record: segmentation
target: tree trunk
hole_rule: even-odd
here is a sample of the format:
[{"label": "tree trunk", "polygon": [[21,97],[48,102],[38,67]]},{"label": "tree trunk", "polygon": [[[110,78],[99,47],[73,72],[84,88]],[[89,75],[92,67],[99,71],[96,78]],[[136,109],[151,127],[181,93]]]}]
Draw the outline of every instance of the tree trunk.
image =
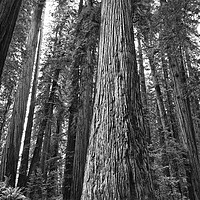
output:
[{"label": "tree trunk", "polygon": [[[153,56],[149,56],[149,60],[151,71],[152,76],[155,90],[156,98],[157,102],[160,115],[161,119],[162,126],[163,128],[163,132],[167,132],[165,131],[169,130],[168,122],[167,120],[167,116],[164,103],[163,98],[163,97],[160,86],[158,78],[158,74],[156,73],[156,69]],[[163,136],[163,140],[165,137],[166,136]]]},{"label": "tree trunk", "polygon": [[[200,106],[199,101],[199,94],[192,92],[192,94],[189,92],[191,94],[190,97],[190,101],[192,116],[194,120],[194,124],[196,135],[196,141],[199,154],[200,156],[200,135],[198,134],[200,130],[200,120],[199,122],[200,116]],[[188,49],[186,47],[185,49],[185,56],[187,67],[188,72],[189,74],[189,78],[191,82],[188,85],[193,88],[193,84],[199,83],[199,75],[197,69],[195,69],[192,65],[191,60]]]},{"label": "tree trunk", "polygon": [[39,167],[39,163],[41,155],[41,152],[43,140],[44,133],[46,126],[47,122],[47,118],[46,116],[48,115],[49,109],[49,105],[47,102],[45,105],[44,111],[44,115],[42,120],[39,126],[39,130],[38,132],[37,139],[35,147],[31,161],[28,174],[28,178],[27,179],[29,180],[31,175],[36,168]]},{"label": "tree trunk", "polygon": [[55,92],[57,88],[58,84],[59,75],[60,71],[60,69],[55,69],[54,76],[53,75],[53,80],[51,92],[49,99],[49,110],[47,118],[47,122],[46,126],[44,139],[42,152],[41,159],[41,167],[44,178],[46,181],[47,175],[47,167],[46,162],[50,155],[48,154],[50,153],[49,151],[51,135],[51,128],[52,124],[51,123],[53,114],[53,110],[55,102]]},{"label": "tree trunk", "polygon": [[92,96],[93,92],[93,70],[94,66],[92,66],[92,59],[91,50],[87,50],[86,58],[88,63],[84,66],[81,67],[83,67],[80,80],[80,100],[81,104],[79,108],[79,113],[77,121],[77,131],[76,136],[75,151],[73,169],[73,177],[71,195],[71,199],[76,200],[80,200],[82,192],[85,165],[87,150],[89,138],[90,124],[91,126],[92,110],[93,100]]},{"label": "tree trunk", "polygon": [[167,113],[168,115],[166,116],[169,116],[169,120],[168,120],[170,123],[170,129],[173,133],[173,137],[175,138],[177,142],[179,142],[179,138],[178,131],[177,122],[174,112],[174,107],[172,101],[172,96],[170,90],[169,84],[168,83],[170,80],[170,78],[168,74],[168,70],[167,63],[164,57],[162,56],[161,60],[162,62],[162,66],[164,78],[164,84],[166,92],[167,100]]},{"label": "tree trunk", "polygon": [[[170,68],[174,82],[174,91],[175,101],[179,118],[180,127],[181,127],[183,141],[188,152],[189,159],[191,168],[191,179],[193,188],[193,192],[196,200],[200,199],[200,164],[199,160],[197,147],[196,143],[195,132],[191,113],[190,104],[189,98],[187,94],[187,81],[183,62],[182,53],[181,47],[179,45],[179,47],[171,47],[171,50],[173,50],[173,55],[171,51],[170,53],[169,51],[169,62],[171,63]],[[174,54],[175,52],[177,56],[177,57],[173,56]]]},{"label": "tree trunk", "polygon": [[63,116],[65,109],[63,105],[59,105],[57,118],[56,123],[56,132],[52,135],[50,151],[50,156],[51,156],[48,162],[49,168],[49,173],[50,179],[52,184],[47,189],[47,198],[49,198],[53,196],[58,196],[59,192],[58,179],[58,170],[59,162],[56,162],[60,159],[59,152],[59,146],[61,137],[62,129]]},{"label": "tree trunk", "polygon": [[71,192],[73,168],[74,157],[75,149],[75,145],[77,126],[77,118],[79,102],[78,96],[79,86],[78,82],[79,80],[79,66],[76,60],[74,64],[73,62],[72,77],[72,97],[71,104],[69,110],[69,117],[67,139],[66,155],[65,162],[64,180],[63,183],[63,200],[70,200],[71,196]]},{"label": "tree trunk", "polygon": [[40,52],[42,36],[42,32],[40,29],[40,35],[37,52],[37,57],[35,67],[33,83],[32,87],[31,100],[29,110],[28,119],[25,133],[25,137],[24,141],[23,150],[21,158],[21,162],[19,172],[18,186],[21,187],[26,187],[27,181],[27,172],[28,168],[29,154],[31,137],[33,122],[34,112],[35,108],[36,96],[38,74],[38,70],[40,57]]},{"label": "tree trunk", "polygon": [[19,157],[19,153],[21,142],[21,140],[25,118],[27,104],[31,82],[33,68],[38,40],[38,34],[41,23],[41,18],[45,0],[40,0],[36,7],[34,12],[32,18],[31,28],[28,37],[27,46],[28,54],[26,58],[25,62],[23,66],[22,76],[18,86],[12,115],[10,123],[8,130],[8,133],[6,145],[6,167],[5,176],[9,177],[9,184],[14,187],[15,181],[18,161]]},{"label": "tree trunk", "polygon": [[[53,105],[55,92],[57,86],[57,82],[59,75],[60,69],[56,69],[54,73],[54,77],[52,85],[50,95],[49,93],[49,98],[45,104],[44,107],[44,113],[42,121],[41,121],[39,130],[36,143],[36,146],[34,150],[33,157],[32,157],[28,175],[28,178],[29,180],[32,173],[37,167],[41,167],[43,169],[43,173],[46,167],[45,164],[47,154],[47,150],[49,143],[45,144],[45,147],[43,147],[43,155],[41,155],[43,140],[44,133],[46,133],[49,137],[49,132],[47,132],[49,127],[48,123],[49,119],[51,119],[53,111],[53,109],[54,103]],[[49,90],[50,90],[50,86],[46,89]],[[47,138],[47,136],[44,137]],[[41,160],[41,164],[40,162]]]},{"label": "tree trunk", "polygon": [[153,193],[147,158],[145,137],[141,107],[138,78],[136,60],[136,55],[134,47],[134,40],[133,35],[131,1],[115,0],[106,0],[102,2],[102,23],[101,27],[99,56],[97,80],[97,91],[95,101],[87,158],[85,172],[82,196],[82,200],[108,199],[125,200],[135,199],[139,200],[150,199],[156,199]]},{"label": "tree trunk", "polygon": [[[75,146],[77,130],[77,121],[78,113],[79,99],[78,95],[79,91],[79,62],[80,64],[83,56],[77,56],[78,52],[78,50],[76,50],[73,57],[74,60],[72,64],[71,83],[72,87],[71,94],[72,98],[71,100],[71,104],[69,108],[69,116],[68,131],[67,136],[68,136],[67,140],[66,155],[65,161],[64,178],[62,191],[63,195],[63,200],[71,200],[71,198],[75,198],[74,196],[80,194],[75,194],[74,192],[76,189],[76,183],[77,185],[75,170],[79,171],[78,170],[76,166],[76,162],[77,158],[74,162],[75,150]],[[80,0],[79,5],[78,15],[79,17],[81,13],[83,8],[83,2],[84,1]],[[77,30],[76,37],[78,37],[78,31]],[[75,165],[74,171],[73,169],[73,165]],[[74,184],[73,182],[73,178],[75,182]],[[78,43],[77,47],[80,44]]]},{"label": "tree trunk", "polygon": [[144,110],[143,108],[145,122],[144,122],[147,135],[147,140],[149,144],[151,141],[150,125],[148,117],[148,110],[147,99],[146,84],[144,71],[143,56],[141,41],[139,34],[137,35],[138,45],[138,54],[139,70],[140,80],[141,96],[142,103]]},{"label": "tree trunk", "polygon": [[19,12],[22,2],[22,0],[1,0],[0,3],[0,84],[1,82],[1,77],[3,70],[4,65],[7,54],[8,49],[11,41],[14,29]]}]

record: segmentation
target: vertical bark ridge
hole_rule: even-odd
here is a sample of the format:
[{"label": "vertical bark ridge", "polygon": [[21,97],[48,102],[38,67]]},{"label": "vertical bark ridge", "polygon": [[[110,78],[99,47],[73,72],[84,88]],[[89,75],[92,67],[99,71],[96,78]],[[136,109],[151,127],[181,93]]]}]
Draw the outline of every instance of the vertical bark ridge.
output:
[{"label": "vertical bark ridge", "polygon": [[26,56],[25,61],[23,67],[21,79],[18,86],[15,99],[11,120],[9,125],[8,132],[7,140],[5,148],[6,148],[6,169],[4,175],[10,178],[9,183],[11,186],[15,186],[15,181],[18,161],[19,157],[19,153],[25,117],[27,104],[29,93],[31,82],[33,67],[35,59],[35,56],[38,39],[38,35],[39,29],[41,25],[41,18],[45,0],[40,0],[35,9],[33,13],[31,24],[31,28],[28,36],[27,45],[27,50],[28,54]]},{"label": "vertical bark ridge", "polygon": [[[65,165],[64,177],[63,186],[63,200],[70,200],[71,196],[73,171],[74,154],[75,148],[76,135],[77,127],[77,117],[79,102],[78,91],[79,93],[79,59],[75,58],[74,57],[75,60],[73,64],[72,72],[71,77],[72,75],[72,95],[71,104],[69,108],[69,112],[68,133],[66,152]],[[76,51],[74,55],[76,58]]]},{"label": "vertical bark ridge", "polygon": [[118,199],[122,200],[135,199],[139,200],[148,199],[155,199],[152,190],[152,185],[148,170],[148,163],[143,122],[140,99],[136,60],[134,47],[134,43],[132,23],[131,1],[115,0],[102,1],[102,10],[101,15],[102,19],[100,41],[97,81],[97,91],[95,99],[89,144],[82,195],[81,200],[110,199]]},{"label": "vertical bark ridge", "polygon": [[[170,68],[174,82],[174,87],[175,99],[178,113],[179,117],[179,121],[182,133],[182,137],[186,148],[188,153],[188,157],[190,162],[191,170],[191,181],[193,188],[193,193],[195,197],[195,200],[199,199],[200,197],[200,190],[199,192],[200,184],[200,172],[199,168],[200,164],[196,142],[195,130],[194,127],[191,112],[190,106],[190,102],[189,98],[187,94],[187,82],[184,65],[183,63],[182,52],[181,47],[179,46],[177,54],[179,56],[175,57],[171,55],[174,55],[170,52],[169,62],[171,63],[171,68]],[[175,47],[170,47],[175,51],[176,51]]]},{"label": "vertical bark ridge", "polygon": [[75,200],[79,200],[81,196],[83,183],[85,164],[88,144],[89,138],[89,134],[91,122],[92,112],[93,101],[92,97],[93,91],[93,70],[94,66],[92,66],[92,62],[94,59],[91,54],[91,50],[89,49],[88,48],[86,56],[88,56],[84,59],[87,59],[86,64],[82,66],[82,71],[80,81],[80,100],[81,104],[78,111],[79,112],[77,122],[77,131],[76,136],[75,151],[73,169],[73,179],[72,184],[71,199]]},{"label": "vertical bark ridge", "polygon": [[37,85],[38,71],[40,56],[40,50],[41,46],[42,34],[41,29],[40,32],[37,56],[36,60],[34,76],[32,88],[31,99],[29,110],[28,119],[25,134],[24,145],[21,158],[21,162],[19,172],[18,186],[21,187],[25,187],[27,182],[27,174],[29,157],[30,145],[31,137],[33,122],[34,113],[35,107],[36,95]]},{"label": "vertical bark ridge", "polygon": [[141,94],[141,98],[142,104],[144,109],[143,110],[144,113],[145,127],[146,130],[148,143],[152,142],[151,141],[150,125],[148,117],[148,108],[147,99],[146,84],[144,71],[143,56],[141,40],[139,33],[138,33],[137,37],[138,45],[138,56],[139,68],[140,82]]},{"label": "vertical bark ridge", "polygon": [[9,1],[5,0],[1,0],[0,5],[0,59],[0,85],[1,83],[1,77],[3,70],[4,65],[7,54],[7,53],[12,37],[16,22],[20,9],[22,2],[22,0],[11,0]]}]

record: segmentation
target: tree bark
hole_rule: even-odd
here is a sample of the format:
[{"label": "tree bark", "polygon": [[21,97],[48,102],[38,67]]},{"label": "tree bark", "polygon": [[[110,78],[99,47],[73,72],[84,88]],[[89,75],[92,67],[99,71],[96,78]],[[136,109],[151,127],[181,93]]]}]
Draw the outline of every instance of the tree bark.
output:
[{"label": "tree bark", "polygon": [[4,65],[8,50],[12,37],[16,22],[20,9],[22,2],[22,0],[1,0],[0,5],[0,84],[1,82],[1,77],[3,70]]},{"label": "tree bark", "polygon": [[51,132],[51,128],[52,124],[51,123],[53,114],[53,110],[55,103],[55,92],[57,88],[58,84],[59,75],[60,73],[60,69],[55,69],[54,75],[53,77],[52,88],[51,93],[49,99],[49,110],[47,118],[47,122],[46,126],[44,139],[42,152],[41,159],[41,167],[44,178],[45,181],[47,177],[47,167],[46,162],[50,155],[49,146],[50,148]]},{"label": "tree bark", "polygon": [[[38,133],[35,147],[31,161],[28,174],[28,178],[27,179],[29,180],[31,175],[33,172],[33,171],[37,169],[37,166],[38,168],[40,164],[39,162],[41,157],[41,153],[43,141],[44,132],[46,127],[47,122],[47,118],[49,111],[50,106],[49,102],[46,102],[44,106],[44,111],[43,111],[44,113],[43,118],[39,126],[39,130]],[[46,89],[49,90],[50,90],[50,86]]]},{"label": "tree bark", "polygon": [[50,154],[50,158],[47,163],[49,167],[49,175],[51,182],[56,184],[50,184],[52,185],[47,188],[47,198],[49,198],[53,196],[58,196],[59,193],[58,188],[59,188],[57,183],[59,182],[57,173],[58,175],[59,164],[58,160],[61,158],[59,154],[59,146],[61,137],[62,129],[63,115],[65,110],[64,105],[59,105],[59,107],[57,109],[58,112],[56,122],[56,132],[52,135],[51,140]]},{"label": "tree bark", "polygon": [[[51,119],[53,111],[54,103],[54,97],[57,85],[58,77],[59,77],[60,69],[56,69],[54,73],[54,75],[51,90],[49,97],[47,101],[44,106],[44,111],[43,120],[41,121],[37,139],[36,144],[30,166],[28,176],[28,180],[30,177],[30,176],[34,170],[38,167],[41,167],[43,173],[46,173],[46,169],[45,162],[47,158],[48,153],[49,142],[47,137],[49,136],[50,138],[49,131],[48,133],[50,127],[49,120]],[[43,141],[46,141],[46,144],[43,146],[43,150],[42,147]],[[48,90],[50,89],[50,85],[47,89]],[[46,134],[44,139],[43,140],[44,134]],[[42,155],[41,153],[42,151]]]},{"label": "tree bark", "polygon": [[[167,132],[165,131],[169,130],[169,128],[168,124],[166,111],[163,99],[163,97],[160,86],[158,78],[158,74],[157,74],[155,65],[154,60],[154,56],[150,55],[149,58],[149,60],[151,71],[152,76],[155,90],[157,103],[158,104],[159,114],[160,112],[161,121],[163,129],[163,132]],[[163,140],[165,137],[166,136],[163,136]]]},{"label": "tree bark", "polygon": [[177,47],[171,47],[171,51],[173,48],[173,52],[176,52],[177,57],[172,56],[172,52],[170,52],[169,61],[171,63],[170,68],[173,77],[174,85],[174,91],[175,101],[179,118],[180,127],[181,127],[183,141],[187,150],[191,168],[191,178],[193,189],[193,193],[195,197],[195,200],[196,200],[200,199],[200,164],[196,142],[195,133],[190,106],[190,102],[189,98],[187,94],[187,81],[183,62],[181,46],[178,47],[178,53],[177,51]]},{"label": "tree bark", "polygon": [[[73,57],[74,60],[72,64],[71,80],[71,84],[72,88],[71,93],[72,98],[71,100],[71,104],[69,108],[69,112],[68,135],[66,151],[65,165],[64,176],[63,186],[62,190],[63,196],[63,200],[71,200],[71,198],[76,198],[75,196],[80,194],[73,193],[76,189],[76,183],[77,185],[76,176],[76,169],[78,172],[78,166],[75,166],[75,169],[73,169],[73,165],[77,165],[76,164],[77,157],[75,161],[74,162],[76,140],[76,136],[78,128],[77,127],[78,110],[79,104],[79,99],[78,95],[80,90],[79,85],[80,78],[79,73],[79,62],[80,64],[83,56],[78,56],[78,49],[76,49],[76,50]],[[81,13],[83,8],[83,2],[84,1],[80,0],[79,5],[78,15],[79,17]],[[76,37],[78,37],[80,27],[79,23],[76,32]],[[80,43],[78,40],[78,45],[79,47]],[[76,150],[76,154],[78,153]]]},{"label": "tree bark", "polygon": [[27,104],[31,82],[33,68],[38,39],[38,35],[39,29],[41,25],[41,18],[45,0],[40,0],[35,9],[32,17],[31,28],[28,37],[27,46],[28,54],[26,58],[24,63],[23,68],[21,79],[18,86],[12,115],[10,123],[8,130],[8,133],[6,145],[6,171],[4,172],[5,176],[9,177],[9,184],[14,187],[15,181],[18,161],[19,157],[19,153],[21,142],[21,140],[25,118]]},{"label": "tree bark", "polygon": [[0,140],[1,142],[3,131],[4,131],[4,127],[7,119],[7,115],[12,104],[13,99],[12,98],[13,87],[12,87],[9,92],[7,96],[7,101],[5,105],[5,107],[2,114],[2,117],[0,125]]},{"label": "tree bark", "polygon": [[30,145],[31,137],[33,122],[34,112],[35,108],[36,96],[38,74],[38,70],[40,57],[40,52],[42,36],[42,32],[40,29],[39,44],[38,42],[37,57],[35,67],[33,83],[32,87],[31,100],[29,110],[28,119],[26,128],[25,132],[25,136],[22,154],[21,159],[20,167],[19,171],[18,186],[21,187],[26,187],[27,181],[27,174],[29,157]]},{"label": "tree bark", "polygon": [[102,2],[102,10],[101,14],[102,20],[101,28],[97,82],[97,91],[96,95],[91,128],[91,132],[87,157],[82,195],[81,199],[84,200],[118,199],[122,200],[135,199],[139,200],[148,199],[156,199],[153,193],[150,175],[148,169],[148,159],[146,151],[146,146],[142,112],[140,98],[136,59],[136,55],[134,47],[134,40],[133,35],[131,1],[115,0],[106,0]]},{"label": "tree bark", "polygon": [[138,57],[139,69],[140,81],[141,97],[142,103],[144,110],[143,108],[145,122],[144,122],[147,135],[147,140],[149,144],[151,141],[150,125],[148,117],[148,108],[147,99],[146,84],[144,71],[143,56],[141,41],[139,34],[137,35],[138,47]]},{"label": "tree bark", "polygon": [[80,200],[81,196],[83,183],[85,164],[88,144],[89,138],[90,125],[91,125],[92,112],[93,98],[92,99],[93,91],[93,70],[94,66],[92,66],[91,50],[89,48],[87,51],[86,58],[88,63],[87,64],[82,66],[82,71],[80,81],[80,104],[78,113],[77,126],[76,140],[75,147],[75,151],[73,169],[73,177],[71,195],[71,199],[76,200]]},{"label": "tree bark", "polygon": [[168,122],[170,122],[170,130],[172,131],[173,135],[177,142],[179,142],[179,137],[178,133],[177,120],[174,113],[174,108],[172,99],[172,95],[170,91],[171,88],[169,86],[170,77],[169,76],[167,62],[164,57],[163,55],[161,59],[162,64],[162,68],[164,77],[164,86],[166,91],[167,101],[167,116],[169,116],[169,118]]},{"label": "tree bark", "polygon": [[77,61],[75,57],[75,62],[73,63],[72,74],[72,95],[71,104],[69,108],[69,117],[67,139],[66,155],[65,162],[64,180],[63,183],[63,200],[70,200],[71,196],[72,183],[73,171],[73,167],[75,148],[76,135],[77,127],[77,118],[79,102],[78,94],[79,88],[79,68],[78,59]]}]

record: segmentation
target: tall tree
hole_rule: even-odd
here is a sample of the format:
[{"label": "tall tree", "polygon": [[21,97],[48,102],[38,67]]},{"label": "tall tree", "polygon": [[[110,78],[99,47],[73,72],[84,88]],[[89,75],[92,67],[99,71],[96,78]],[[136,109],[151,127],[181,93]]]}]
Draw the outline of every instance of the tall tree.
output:
[{"label": "tall tree", "polygon": [[33,82],[31,92],[31,97],[29,110],[27,123],[26,127],[25,134],[23,149],[21,157],[21,160],[19,172],[18,186],[21,187],[25,187],[27,182],[27,175],[29,156],[30,146],[32,129],[33,123],[34,112],[35,108],[36,98],[36,94],[38,78],[38,72],[40,56],[41,45],[42,35],[42,31],[40,30],[38,47],[37,51],[37,55],[35,67]]},{"label": "tall tree", "polygon": [[74,57],[74,62],[72,63],[71,82],[71,100],[69,110],[69,117],[68,128],[66,153],[65,164],[64,178],[63,185],[63,199],[65,200],[70,199],[71,191],[72,176],[73,170],[74,155],[75,147],[75,143],[77,126],[77,122],[78,104],[78,96],[79,86],[78,82],[79,78],[79,59],[75,58],[77,56],[76,51]]},{"label": "tall tree", "polygon": [[26,55],[22,71],[21,79],[20,79],[17,90],[11,119],[8,130],[8,134],[5,149],[6,147],[6,154],[5,172],[1,172],[5,175],[10,178],[8,183],[12,186],[15,186],[15,181],[18,162],[19,157],[19,153],[21,142],[21,140],[25,118],[27,104],[31,82],[33,67],[35,59],[35,55],[38,41],[38,35],[39,29],[41,25],[41,21],[42,13],[45,1],[46,0],[39,0],[36,5],[35,9],[33,13],[31,27],[28,37],[27,44],[27,55]]},{"label": "tall tree", "polygon": [[138,48],[138,61],[139,67],[140,83],[141,95],[141,99],[143,107],[144,116],[145,120],[145,128],[146,130],[148,143],[152,142],[151,141],[150,125],[148,117],[148,111],[147,94],[146,85],[145,74],[145,70],[143,62],[143,56],[141,40],[140,34],[138,32],[137,36]]},{"label": "tall tree", "polygon": [[19,12],[22,2],[22,0],[12,0],[8,1],[6,0],[2,0],[0,3],[0,83],[1,81],[1,77],[3,70],[4,65],[7,54],[7,53],[12,37],[16,22]]},{"label": "tall tree", "polygon": [[188,40],[188,36],[186,31],[187,23],[186,19],[189,20],[190,16],[188,13],[191,12],[190,7],[190,3],[195,4],[197,3],[194,1],[182,1],[178,0],[174,1],[167,1],[163,0],[161,6],[162,10],[164,14],[163,17],[163,23],[164,25],[163,34],[165,37],[167,32],[167,40],[163,39],[165,46],[165,51],[168,56],[170,71],[172,75],[174,86],[174,98],[180,125],[181,133],[181,137],[186,149],[191,169],[191,178],[192,192],[193,194],[191,198],[196,200],[200,198],[200,190],[199,192],[200,184],[200,163],[197,146],[196,137],[192,116],[190,102],[190,98],[188,94],[186,69],[185,68],[185,63],[183,55],[183,50],[185,46],[186,41]]},{"label": "tall tree", "polygon": [[[76,139],[77,125],[78,109],[79,103],[79,99],[78,95],[79,91],[79,66],[81,62],[81,60],[83,56],[79,55],[80,47],[81,46],[79,41],[77,41],[77,46],[78,46],[75,50],[73,57],[73,61],[72,63],[70,76],[71,82],[71,98],[69,110],[69,117],[68,128],[67,137],[68,135],[67,142],[66,152],[65,163],[64,175],[63,186],[63,192],[62,190],[63,196],[63,200],[70,200],[71,196],[73,177],[73,166],[74,162],[75,146]],[[81,0],[79,3],[78,15],[79,17],[81,13],[83,8],[83,1]],[[76,34],[78,37],[78,33],[76,29]],[[77,28],[78,30],[78,25]]]},{"label": "tall tree", "polygon": [[[91,2],[88,2],[88,5],[83,10],[80,16],[80,20],[81,24],[79,29],[80,29],[78,36],[78,40],[81,41],[80,47],[81,45],[82,47],[79,53],[82,57],[80,66],[79,85],[80,89],[79,90],[79,105],[77,123],[75,150],[73,168],[73,178],[71,186],[72,187],[71,192],[71,199],[78,200],[81,198],[84,174],[85,164],[88,144],[89,138],[90,128],[92,116],[93,101],[94,91],[93,83],[94,77],[94,72],[96,68],[97,59],[96,47],[98,44],[99,37],[100,11],[100,5],[96,4],[92,6]],[[85,37],[85,31],[89,29],[91,31],[87,33],[87,37]],[[93,22],[95,19],[96,23]]]},{"label": "tall tree", "polygon": [[132,21],[132,1],[114,0],[104,0],[102,3],[100,40],[97,82],[97,91],[95,99],[89,144],[86,164],[84,181],[83,186],[82,199],[125,199],[135,199],[139,200],[146,199],[156,199],[153,192],[150,174],[148,170],[148,158],[146,150],[146,141],[144,141],[145,135],[141,108],[136,59],[136,55],[134,47],[134,43]]}]

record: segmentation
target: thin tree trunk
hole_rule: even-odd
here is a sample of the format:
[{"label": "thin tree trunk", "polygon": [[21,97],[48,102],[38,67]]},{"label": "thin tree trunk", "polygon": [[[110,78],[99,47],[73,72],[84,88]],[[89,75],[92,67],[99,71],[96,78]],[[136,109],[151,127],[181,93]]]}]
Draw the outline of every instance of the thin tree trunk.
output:
[{"label": "thin tree trunk", "polygon": [[48,102],[46,103],[45,104],[44,109],[44,113],[43,118],[39,126],[39,129],[36,142],[35,148],[33,153],[33,157],[32,157],[29,169],[28,176],[27,180],[30,180],[30,177],[34,170],[35,170],[39,167],[40,163],[39,163],[41,156],[41,152],[42,148],[43,138],[47,122],[47,117],[49,112],[49,108],[50,106]]},{"label": "thin tree trunk", "polygon": [[[53,111],[54,103],[53,105],[54,99],[54,97],[57,85],[57,81],[59,76],[60,69],[56,69],[54,75],[54,79],[52,85],[51,90],[48,101],[45,103],[44,108],[44,113],[43,120],[41,121],[37,139],[36,144],[30,166],[28,176],[28,178],[29,180],[32,173],[37,167],[41,167],[42,168],[44,173],[47,173],[45,172],[46,168],[45,163],[46,159],[48,146],[50,144],[46,143],[44,148],[43,146],[43,155],[41,155],[43,140],[44,133],[47,133],[48,137],[49,132],[45,132],[48,131],[48,125],[47,127],[49,119],[51,119]],[[48,90],[51,88],[49,86],[47,90]],[[47,137],[46,135],[45,138]],[[41,164],[40,162],[41,160]]]},{"label": "thin tree trunk", "polygon": [[4,65],[8,50],[12,37],[16,22],[20,9],[22,2],[22,0],[1,0],[0,3],[0,84],[1,82],[1,77],[3,70]]},{"label": "thin tree trunk", "polygon": [[181,129],[186,148],[188,152],[189,159],[191,168],[191,178],[193,189],[193,193],[195,197],[195,200],[196,200],[200,199],[200,164],[199,160],[197,147],[196,143],[195,132],[191,113],[190,104],[189,98],[187,94],[187,81],[184,67],[183,63],[182,52],[180,45],[177,53],[177,47],[173,49],[176,53],[177,57],[172,56],[172,52],[170,52],[169,61],[171,63],[170,68],[174,82],[174,93],[179,119]]},{"label": "thin tree trunk", "polygon": [[148,162],[146,150],[146,146],[142,112],[140,98],[136,59],[136,55],[134,47],[134,43],[132,21],[132,4],[130,0],[107,0],[102,2],[102,10],[101,14],[102,20],[101,28],[97,82],[97,93],[96,93],[88,152],[87,157],[82,196],[81,200],[101,200],[105,199],[128,200],[133,199],[137,200],[152,199],[156,199],[153,194],[150,174],[148,171]]},{"label": "thin tree trunk", "polygon": [[[75,198],[75,193],[73,193],[76,188],[75,182],[74,184],[73,182],[73,178],[76,183],[76,177],[75,173],[76,173],[73,169],[73,165],[76,165],[76,160],[74,161],[75,150],[75,146],[77,130],[77,121],[78,113],[79,99],[78,95],[79,91],[79,63],[81,62],[82,56],[79,59],[76,54],[79,52],[75,51],[74,56],[74,60],[72,64],[72,69],[71,78],[72,84],[71,82],[72,87],[71,94],[72,98],[71,100],[71,104],[69,108],[69,112],[68,135],[67,141],[66,154],[65,162],[64,177],[62,192],[63,194],[63,200],[71,200],[71,198]],[[79,17],[81,13],[83,8],[83,2],[84,1],[80,0],[79,5],[78,15]],[[77,31],[76,35],[78,38],[78,33],[79,31]],[[71,184],[73,183],[74,185]],[[78,30],[78,26],[77,29]]]},{"label": "thin tree trunk", "polygon": [[151,141],[150,125],[148,117],[148,110],[147,99],[146,84],[144,71],[143,56],[141,41],[139,34],[137,36],[138,46],[139,68],[140,81],[141,95],[142,104],[144,108],[143,110],[144,114],[145,122],[144,122],[147,135],[147,140],[149,144]]},{"label": "thin tree trunk", "polygon": [[14,187],[15,181],[18,161],[19,157],[19,152],[21,143],[21,139],[22,135],[26,112],[27,103],[30,90],[32,74],[35,57],[36,50],[37,46],[39,29],[41,25],[41,18],[45,0],[40,0],[36,7],[34,12],[32,18],[31,28],[28,37],[27,46],[28,54],[26,58],[25,63],[23,66],[22,76],[18,86],[12,115],[10,123],[8,130],[8,133],[6,145],[6,171],[4,172],[5,176],[9,177],[9,184]]},{"label": "thin tree trunk", "polygon": [[47,171],[48,167],[46,162],[50,157],[50,145],[52,130],[52,124],[53,110],[54,105],[52,104],[50,107],[49,112],[49,116],[46,117],[48,117],[46,126],[45,130],[43,143],[41,157],[40,165],[43,176],[44,182],[48,181],[47,180]]},{"label": "thin tree trunk", "polygon": [[166,92],[167,98],[167,110],[169,118],[170,124],[170,131],[171,129],[173,133],[173,137],[177,140],[175,141],[179,142],[178,128],[176,123],[177,121],[175,117],[174,111],[174,107],[172,101],[172,96],[170,90],[169,83],[168,85],[169,79],[168,70],[167,63],[164,57],[162,55],[162,66],[164,78],[164,84]]},{"label": "thin tree trunk", "polygon": [[47,118],[47,122],[46,127],[44,139],[42,152],[41,161],[41,167],[44,178],[46,181],[47,175],[47,166],[45,162],[46,162],[50,155],[48,154],[50,153],[49,151],[51,136],[51,122],[53,114],[53,110],[55,102],[55,92],[57,88],[58,84],[59,75],[60,73],[60,69],[56,69],[54,73],[52,87],[51,93],[49,98],[49,102],[50,106],[49,105],[49,110]]},{"label": "thin tree trunk", "polygon": [[21,187],[26,187],[27,181],[27,174],[29,158],[30,145],[31,137],[33,122],[34,112],[35,108],[36,96],[38,74],[38,70],[40,57],[40,49],[41,47],[42,33],[40,29],[40,36],[38,45],[37,56],[35,67],[34,77],[33,82],[32,88],[31,99],[29,110],[28,119],[25,134],[25,136],[23,148],[21,159],[20,167],[19,172],[18,186]]},{"label": "thin tree trunk", "polygon": [[[162,94],[158,78],[158,74],[157,76],[155,65],[154,62],[154,58],[151,56],[149,56],[149,60],[151,71],[152,76],[155,90],[156,98],[158,106],[161,119],[162,127],[163,127],[163,131],[165,132],[170,129],[169,128],[168,124],[166,111],[164,103]],[[165,136],[162,137],[165,138]]]},{"label": "thin tree trunk", "polygon": [[[180,143],[179,134],[178,121],[174,112],[174,108],[175,109],[173,104],[172,95],[170,91],[171,89],[169,86],[170,77],[169,76],[167,62],[167,61],[162,54],[161,60],[164,78],[164,84],[166,92],[167,100],[167,112],[169,119],[168,121],[170,122],[170,130],[172,131],[173,135],[172,135],[176,142],[179,143]],[[172,174],[180,181],[176,184],[178,184],[178,189],[181,195],[181,196],[186,195],[187,197],[187,192],[185,187],[181,186],[183,185],[183,177],[181,176],[181,172],[186,171],[184,164],[182,162],[181,164],[174,159],[174,160],[169,161],[171,162],[172,169],[174,173]]]},{"label": "thin tree trunk", "polygon": [[[194,120],[194,125],[196,134],[196,138],[197,146],[199,154],[200,156],[200,134],[198,134],[200,131],[200,122],[196,119],[200,119],[200,107],[198,94],[194,93],[193,92],[190,96],[190,101],[192,116]],[[191,85],[189,86],[193,88],[193,83],[199,83],[199,76],[197,70],[198,69],[193,68],[191,61],[190,55],[189,54],[188,49],[185,48],[185,55],[186,59],[187,69],[189,73],[189,78],[191,81]]]},{"label": "thin tree trunk", "polygon": [[88,61],[87,65],[83,66],[83,67],[80,80],[80,100],[81,104],[79,108],[79,113],[77,123],[77,131],[76,136],[75,151],[73,169],[73,177],[71,195],[71,199],[76,200],[80,200],[82,192],[85,165],[87,150],[89,138],[90,124],[91,126],[92,110],[93,100],[92,96],[93,92],[93,70],[94,66],[92,66],[92,58],[91,51],[89,48],[87,51],[87,56],[86,58]]},{"label": "thin tree trunk", "polygon": [[74,64],[73,63],[72,76],[72,97],[71,104],[69,110],[69,117],[67,139],[66,155],[65,162],[64,180],[63,183],[63,200],[70,200],[71,196],[71,192],[73,168],[74,156],[75,149],[75,145],[77,126],[77,118],[79,102],[78,96],[79,86],[78,82],[79,78],[79,66],[76,60]]},{"label": "thin tree trunk", "polygon": [[63,106],[64,105],[59,105],[57,118],[56,123],[56,132],[52,135],[50,151],[51,156],[48,162],[49,168],[49,174],[51,177],[51,182],[56,183],[54,184],[50,184],[52,185],[47,188],[47,199],[49,196],[49,198],[53,196],[58,196],[59,192],[58,179],[58,164],[60,163],[56,162],[60,159],[59,152],[59,144],[61,136],[62,128],[63,116],[65,109]]},{"label": "thin tree trunk", "polygon": [[[56,131],[55,135],[52,136],[52,142],[51,153],[51,157],[53,160],[58,157],[58,155],[60,136],[62,129],[63,116],[64,110],[64,108],[61,104],[61,108],[59,108],[58,114],[56,122]],[[52,162],[50,165],[50,171],[56,171],[58,166],[56,164]]]}]

